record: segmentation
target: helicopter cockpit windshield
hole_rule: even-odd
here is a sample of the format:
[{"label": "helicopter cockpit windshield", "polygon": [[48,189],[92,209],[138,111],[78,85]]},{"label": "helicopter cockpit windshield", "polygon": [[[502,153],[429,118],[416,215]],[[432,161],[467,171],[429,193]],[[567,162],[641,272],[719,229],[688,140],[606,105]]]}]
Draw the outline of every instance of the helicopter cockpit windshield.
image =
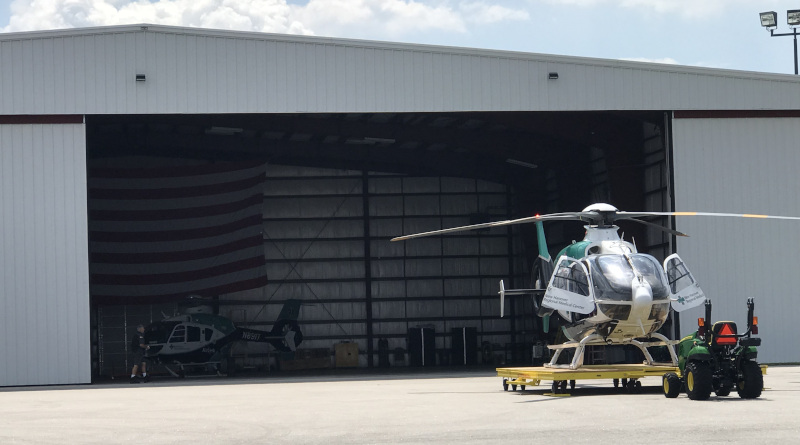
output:
[{"label": "helicopter cockpit windshield", "polygon": [[600,255],[587,258],[594,288],[595,298],[599,300],[632,301],[632,282],[635,276],[634,270],[646,279],[652,290],[653,300],[664,300],[669,298],[669,293],[664,272],[659,263],[652,256],[644,254],[629,254],[626,259],[625,255]]}]

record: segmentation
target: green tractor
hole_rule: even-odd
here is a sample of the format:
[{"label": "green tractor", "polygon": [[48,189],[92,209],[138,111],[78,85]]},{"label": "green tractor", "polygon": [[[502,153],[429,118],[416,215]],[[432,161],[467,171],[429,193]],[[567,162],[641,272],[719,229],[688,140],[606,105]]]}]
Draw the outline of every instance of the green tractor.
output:
[{"label": "green tractor", "polygon": [[683,378],[675,373],[668,373],[663,376],[663,388],[666,398],[676,398],[683,387],[691,400],[707,400],[713,390],[717,396],[727,396],[735,386],[741,398],[750,399],[760,397],[763,386],[763,377],[760,365],[756,362],[757,352],[756,347],[761,345],[761,339],[750,336],[758,333],[757,318],[753,316],[754,303],[752,298],[747,301],[748,310],[747,323],[748,330],[739,336],[735,322],[728,321],[716,322],[709,328],[711,316],[711,302],[707,300],[705,304],[705,317],[698,320],[698,331],[682,339],[678,346],[679,369]]}]

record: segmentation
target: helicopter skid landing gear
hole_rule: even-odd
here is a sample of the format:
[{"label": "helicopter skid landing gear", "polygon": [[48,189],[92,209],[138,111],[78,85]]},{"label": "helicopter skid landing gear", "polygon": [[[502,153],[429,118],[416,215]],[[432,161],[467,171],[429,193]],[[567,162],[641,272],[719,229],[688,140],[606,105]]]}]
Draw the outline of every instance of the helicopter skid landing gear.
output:
[{"label": "helicopter skid landing gear", "polygon": [[[187,368],[199,368],[201,367],[212,370],[216,376],[220,376],[225,375],[220,372],[220,362],[209,362],[207,363],[182,363],[170,365],[162,365],[170,375],[176,378],[186,378],[187,374]],[[177,369],[174,370],[169,367],[172,366],[177,366]]]},{"label": "helicopter skid landing gear", "polygon": [[[608,344],[604,338],[597,334],[593,334],[586,337],[579,342],[571,341],[557,345],[548,345],[548,348],[555,351],[549,363],[543,366],[550,368],[558,368],[575,370],[583,366],[585,347],[592,345],[606,345]],[[671,366],[678,366],[678,361],[677,356],[673,347],[679,341],[669,339],[658,333],[653,333],[649,336],[658,341],[643,342],[633,339],[624,341],[620,344],[630,344],[639,348],[642,352],[645,358],[644,364],[649,365],[657,365],[647,348],[658,346],[666,346],[670,354]],[[572,361],[568,364],[556,364],[559,358],[564,349],[571,349],[575,347],[575,351]]]}]

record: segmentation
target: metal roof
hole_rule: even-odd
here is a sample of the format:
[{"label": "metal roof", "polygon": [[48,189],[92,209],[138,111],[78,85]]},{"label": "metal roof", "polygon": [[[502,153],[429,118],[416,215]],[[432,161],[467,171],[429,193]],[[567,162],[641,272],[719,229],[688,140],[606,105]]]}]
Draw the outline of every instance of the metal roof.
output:
[{"label": "metal roof", "polygon": [[[800,80],[796,76],[660,64],[438,46],[188,28],[145,24],[92,28],[0,34],[0,93],[5,99],[0,104],[0,114],[70,114],[233,113],[513,111],[662,110],[797,109],[800,102]],[[560,73],[557,80],[547,79],[550,72]],[[136,82],[136,74],[145,74],[145,82]]]}]

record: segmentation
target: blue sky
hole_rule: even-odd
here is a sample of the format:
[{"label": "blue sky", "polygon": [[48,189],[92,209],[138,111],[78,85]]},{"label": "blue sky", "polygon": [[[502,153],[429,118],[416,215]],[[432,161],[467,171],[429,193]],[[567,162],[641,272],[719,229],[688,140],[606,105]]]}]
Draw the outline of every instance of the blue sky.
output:
[{"label": "blue sky", "polygon": [[139,23],[146,23],[284,33],[494,49],[600,58],[650,61],[741,70],[793,74],[793,43],[791,37],[771,37],[759,24],[758,12],[773,10],[778,13],[779,25],[777,32],[791,32],[786,24],[786,9],[800,9],[800,1],[702,0],[437,0],[137,0],[0,0],[0,31],[4,32]]}]

